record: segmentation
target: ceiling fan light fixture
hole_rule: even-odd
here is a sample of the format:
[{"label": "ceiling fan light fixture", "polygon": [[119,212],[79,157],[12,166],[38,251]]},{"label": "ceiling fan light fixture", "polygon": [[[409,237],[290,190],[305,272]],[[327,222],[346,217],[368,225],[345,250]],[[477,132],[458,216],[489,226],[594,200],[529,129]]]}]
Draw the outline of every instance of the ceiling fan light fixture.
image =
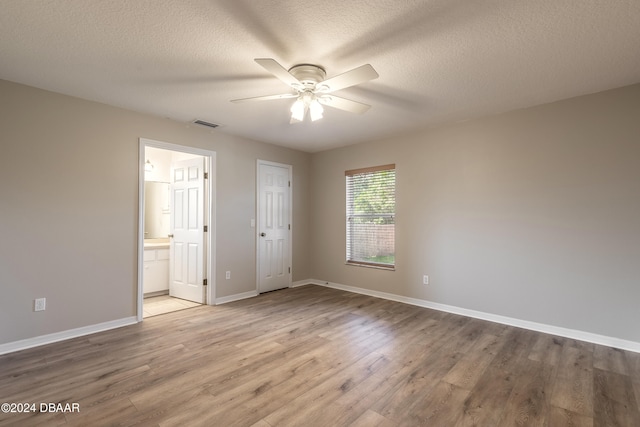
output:
[{"label": "ceiling fan light fixture", "polygon": [[310,117],[312,121],[315,121],[323,118],[323,110],[324,112],[322,105],[317,101],[319,100],[315,99],[309,104]]},{"label": "ceiling fan light fixture", "polygon": [[308,111],[312,122],[323,118],[323,113],[324,109],[313,92],[306,90],[301,93],[291,107],[291,122],[301,122],[303,121],[307,111]]},{"label": "ceiling fan light fixture", "polygon": [[296,121],[300,122],[304,120],[305,110],[306,112],[306,106],[304,102],[300,96],[293,104],[290,111],[292,112],[291,119],[292,121]]}]

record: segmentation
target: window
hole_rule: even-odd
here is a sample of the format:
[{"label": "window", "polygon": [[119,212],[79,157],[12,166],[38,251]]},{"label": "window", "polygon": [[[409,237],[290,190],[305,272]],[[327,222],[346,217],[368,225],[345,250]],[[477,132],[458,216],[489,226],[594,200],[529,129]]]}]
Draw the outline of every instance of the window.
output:
[{"label": "window", "polygon": [[346,171],[346,198],[347,202],[346,211],[346,256],[348,264],[386,268],[393,269],[395,265],[395,164],[361,169]]}]

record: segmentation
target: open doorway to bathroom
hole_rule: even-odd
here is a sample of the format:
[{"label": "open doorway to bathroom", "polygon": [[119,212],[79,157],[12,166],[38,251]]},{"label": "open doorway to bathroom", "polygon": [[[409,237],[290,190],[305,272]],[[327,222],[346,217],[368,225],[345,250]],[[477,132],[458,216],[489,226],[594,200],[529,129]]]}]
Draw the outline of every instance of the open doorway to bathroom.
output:
[{"label": "open doorway to bathroom", "polygon": [[214,223],[213,208],[215,153],[203,150],[155,141],[140,139],[140,216],[138,284],[138,320],[145,318],[206,304],[211,304],[214,300],[213,284],[207,278],[216,277],[213,273]]}]

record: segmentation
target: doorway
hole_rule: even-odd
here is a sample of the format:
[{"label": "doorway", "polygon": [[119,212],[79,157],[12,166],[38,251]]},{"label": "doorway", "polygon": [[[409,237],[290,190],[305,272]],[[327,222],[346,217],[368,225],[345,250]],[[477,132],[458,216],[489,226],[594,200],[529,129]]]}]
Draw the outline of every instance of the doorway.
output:
[{"label": "doorway", "polygon": [[257,204],[258,219],[256,268],[258,294],[284,288],[291,286],[292,230],[292,166],[268,161],[258,160],[257,165],[257,187],[258,191]]},{"label": "doorway", "polygon": [[215,300],[214,266],[215,254],[215,152],[140,138],[139,142],[140,156],[139,187],[139,208],[138,293],[137,316],[139,322],[145,317],[188,308],[202,304],[213,304]]}]

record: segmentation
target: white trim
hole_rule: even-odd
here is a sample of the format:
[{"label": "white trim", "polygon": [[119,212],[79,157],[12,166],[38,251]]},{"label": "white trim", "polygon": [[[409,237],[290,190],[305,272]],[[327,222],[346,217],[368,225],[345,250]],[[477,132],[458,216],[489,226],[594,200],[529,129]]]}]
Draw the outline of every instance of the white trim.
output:
[{"label": "white trim", "polygon": [[550,325],[467,309],[399,295],[356,287],[313,279],[296,281],[295,286],[302,286],[306,284],[312,284],[370,296],[427,308],[512,326],[583,341],[640,353],[640,342],[636,342],[567,328]]},{"label": "white trim", "polygon": [[[548,325],[471,310],[393,294],[313,279],[295,281],[290,287],[298,287],[308,285],[317,285],[370,296],[432,309],[527,329],[540,332],[617,348],[634,352],[640,353],[640,343],[576,330]],[[0,344],[0,355],[87,335],[131,325],[138,322],[137,317],[130,317],[55,333],[8,343]],[[215,301],[215,305],[222,304],[258,296],[257,290],[241,293],[219,298]]]},{"label": "white trim", "polygon": [[256,291],[250,291],[242,293],[219,298],[215,301],[215,305],[218,305],[227,303],[240,300],[246,299],[258,296],[258,292]]},{"label": "white trim", "polygon": [[215,305],[216,283],[215,265],[216,253],[216,211],[216,165],[217,159],[215,151],[180,145],[143,138],[139,138],[139,202],[138,235],[138,278],[137,321],[143,321],[143,304],[144,294],[143,285],[144,251],[144,184],[145,172],[144,167],[146,147],[151,147],[180,152],[203,156],[205,160],[205,169],[209,172],[208,187],[208,211],[206,220],[208,225],[208,231],[205,235],[205,245],[207,249],[206,267],[207,271],[206,276],[207,280],[206,301],[208,305]]},{"label": "white trim", "polygon": [[[302,280],[300,281],[296,281],[292,283],[290,287],[293,288],[294,288],[307,285],[310,284],[321,284],[319,283],[315,283],[315,281],[311,280]],[[322,282],[323,284],[329,282]]]},{"label": "white trim", "polygon": [[256,293],[260,293],[259,285],[260,283],[260,246],[259,242],[260,206],[260,165],[266,165],[280,167],[288,169],[288,179],[290,183],[289,190],[289,222],[291,226],[289,232],[289,265],[290,270],[289,275],[289,287],[292,287],[293,268],[292,263],[293,249],[293,231],[294,227],[293,218],[293,167],[292,165],[257,159],[256,166],[256,182],[255,203],[256,207],[255,216],[256,225],[255,230],[255,239],[256,263],[255,267],[256,277]]},{"label": "white trim", "polygon": [[137,272],[137,310],[136,315],[138,323],[142,321],[144,314],[143,307],[144,293],[143,280],[144,258],[144,219],[145,215],[144,206],[144,198],[145,166],[144,166],[146,154],[145,155],[146,142],[139,138],[139,174],[138,179],[139,183],[138,198],[138,249]]},{"label": "white trim", "polygon": [[59,332],[26,339],[3,344],[0,344],[0,355],[13,352],[53,343],[92,334],[104,331],[131,325],[139,322],[135,316],[125,318],[106,322],[94,325],[91,325]]}]

